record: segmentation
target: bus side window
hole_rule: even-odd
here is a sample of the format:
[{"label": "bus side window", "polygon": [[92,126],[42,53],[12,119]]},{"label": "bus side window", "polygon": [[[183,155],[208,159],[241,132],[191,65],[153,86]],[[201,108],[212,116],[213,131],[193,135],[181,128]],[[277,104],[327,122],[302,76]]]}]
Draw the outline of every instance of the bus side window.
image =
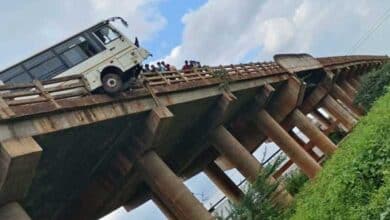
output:
[{"label": "bus side window", "polygon": [[105,26],[94,32],[95,34],[100,40],[102,42],[105,44],[107,44],[119,38],[120,36],[120,35],[109,27],[107,26]]},{"label": "bus side window", "polygon": [[100,52],[98,48],[97,48],[92,44],[83,36],[79,36],[75,38],[62,44],[55,48],[56,53],[61,57],[70,68],[86,60],[91,57]]},{"label": "bus side window", "polygon": [[14,67],[13,67],[3,72],[1,72],[0,79],[4,82],[9,82],[10,80],[11,79],[17,75],[18,75],[24,72],[23,68],[19,65]]},{"label": "bus side window", "polygon": [[25,73],[23,74],[21,74],[17,75],[9,80],[8,83],[22,83],[31,82],[32,80],[32,79],[29,74]]},{"label": "bus side window", "polygon": [[31,82],[32,80],[31,76],[26,72],[24,70],[20,65],[18,65],[4,72],[0,75],[0,79],[5,83],[20,83]]},{"label": "bus side window", "polygon": [[51,58],[39,65],[29,70],[29,71],[34,77],[34,78],[42,80],[48,79],[55,75],[59,72],[61,72],[67,69],[67,68],[61,61],[58,57],[55,57]]}]

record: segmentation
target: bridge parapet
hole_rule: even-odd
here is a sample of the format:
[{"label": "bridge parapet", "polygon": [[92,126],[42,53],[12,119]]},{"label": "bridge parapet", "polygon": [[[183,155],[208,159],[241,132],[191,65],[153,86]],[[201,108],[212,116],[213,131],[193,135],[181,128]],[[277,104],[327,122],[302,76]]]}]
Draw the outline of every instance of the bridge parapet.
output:
[{"label": "bridge parapet", "polygon": [[[70,109],[103,104],[107,104],[140,98],[150,96],[150,92],[145,87],[141,86],[135,88],[130,92],[124,92],[116,97],[109,97],[105,95],[94,95],[89,92],[87,83],[81,75],[75,75],[43,81],[34,81],[33,83],[17,84],[9,84],[0,86],[0,118],[4,120]],[[234,65],[227,65],[215,67],[208,67],[196,69],[188,73],[181,71],[175,71],[151,73],[145,73],[142,78],[144,82],[148,84],[156,95],[175,92],[185,90],[200,88],[227,82],[232,82],[288,74],[281,66],[274,62],[264,62],[262,63],[254,63]],[[330,57],[318,58],[318,61],[327,68],[334,69],[336,72],[341,69],[348,68],[358,65],[379,65],[388,60],[388,56],[340,56],[338,57]]]}]

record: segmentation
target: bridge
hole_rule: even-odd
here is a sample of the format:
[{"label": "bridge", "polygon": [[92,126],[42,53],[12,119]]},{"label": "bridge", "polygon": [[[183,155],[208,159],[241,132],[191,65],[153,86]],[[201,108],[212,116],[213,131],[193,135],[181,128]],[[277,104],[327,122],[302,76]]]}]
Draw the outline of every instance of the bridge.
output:
[{"label": "bridge", "polygon": [[[338,149],[326,135],[339,128],[349,133],[365,111],[362,107],[352,105],[361,81],[361,76],[373,69],[378,68],[390,59],[386,56],[348,56],[315,58],[302,54],[274,56],[276,62],[254,63],[200,68],[188,73],[177,71],[144,74],[141,83],[130,90],[113,97],[102,94],[91,94],[83,77],[79,75],[32,83],[1,85],[0,91],[0,219],[24,220],[29,219],[77,219],[84,220],[100,218],[123,206],[129,211],[152,199],[168,219],[212,219],[211,215],[182,182],[203,171],[233,203],[241,200],[242,192],[223,171],[235,167],[248,181],[253,181],[262,166],[252,154],[265,140],[272,140],[290,159],[269,181],[274,181],[295,163],[309,178],[314,178],[321,169],[321,159],[312,151],[315,146],[328,156]],[[277,202],[284,205],[290,202],[292,197],[280,186]],[[305,143],[292,131],[296,126],[310,141]]]}]

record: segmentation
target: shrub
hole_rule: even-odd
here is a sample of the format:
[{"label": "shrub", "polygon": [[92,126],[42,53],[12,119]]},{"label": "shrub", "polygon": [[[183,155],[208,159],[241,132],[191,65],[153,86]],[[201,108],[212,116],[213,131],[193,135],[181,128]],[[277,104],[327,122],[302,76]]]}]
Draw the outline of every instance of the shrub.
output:
[{"label": "shrub", "polygon": [[338,144],[347,134],[345,132],[338,130],[335,131],[329,134],[329,138],[334,144]]},{"label": "shrub", "polygon": [[299,170],[294,170],[296,171],[293,171],[285,177],[284,178],[285,187],[288,192],[293,196],[299,192],[304,185],[308,180],[308,177]]},{"label": "shrub", "polygon": [[266,166],[259,174],[256,179],[254,183],[251,184],[245,189],[244,196],[239,204],[231,204],[231,209],[227,211],[231,214],[224,220],[257,220],[264,219],[268,220],[279,219],[282,213],[282,209],[276,206],[272,200],[272,195],[276,190],[280,182],[270,183],[268,180],[276,170],[279,166],[283,159],[279,158],[276,162],[271,165]]},{"label": "shrub", "polygon": [[305,186],[303,191],[298,195],[296,212],[292,219],[381,219],[390,219],[390,127],[390,93],[378,100],[366,117],[364,117],[349,136],[341,142],[339,149],[325,165],[322,171],[312,183]]},{"label": "shrub", "polygon": [[377,99],[385,94],[387,90],[386,88],[390,83],[390,63],[385,65],[381,69],[375,70],[363,76],[361,86],[356,97],[354,101],[356,105],[360,104],[367,110],[371,108],[372,105]]}]

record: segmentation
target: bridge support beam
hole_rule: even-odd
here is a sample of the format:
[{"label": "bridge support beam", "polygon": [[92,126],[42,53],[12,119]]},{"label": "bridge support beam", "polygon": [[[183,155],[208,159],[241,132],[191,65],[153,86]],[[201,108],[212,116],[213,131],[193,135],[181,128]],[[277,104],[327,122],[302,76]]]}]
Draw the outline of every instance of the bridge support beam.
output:
[{"label": "bridge support beam", "polygon": [[261,132],[265,134],[273,140],[290,158],[309,178],[314,178],[319,171],[321,170],[321,166],[298,144],[269,114],[265,110],[261,110],[261,111],[257,113],[257,125]]},{"label": "bridge support beam", "polygon": [[322,125],[322,127],[330,128],[328,127],[330,127],[332,123],[329,119],[324,116],[316,109],[309,113]]},{"label": "bridge support beam", "polygon": [[355,97],[357,93],[356,89],[348,82],[345,80],[343,80],[341,81],[337,83],[336,82],[336,86],[338,84],[343,88],[351,99],[354,100]]},{"label": "bridge support beam", "polygon": [[316,146],[322,151],[326,154],[329,155],[333,154],[336,150],[337,149],[336,145],[332,143],[332,141],[317,128],[300,110],[296,109],[291,114],[289,118],[292,124],[296,125],[310,140]]},{"label": "bridge support beam", "polygon": [[229,200],[236,204],[240,202],[244,194],[243,193],[239,187],[235,185],[235,184],[224,172],[216,163],[212,162],[203,170],[208,177],[224,194]]},{"label": "bridge support beam", "polygon": [[152,198],[151,196],[153,202],[160,210],[165,216],[168,220],[177,220],[177,219],[173,212],[160,200],[157,196],[152,194]]},{"label": "bridge support beam", "polygon": [[4,203],[12,201],[17,201],[23,199],[30,186],[40,159],[42,149],[31,136],[26,138],[21,138],[13,139],[1,142],[0,151],[0,203]]},{"label": "bridge support beam", "polygon": [[[238,169],[243,176],[251,182],[255,181],[258,174],[261,171],[262,167],[259,161],[244,148],[241,144],[227,129],[222,126],[218,126],[211,134],[209,139],[211,144],[224,156]],[[274,200],[278,205],[282,206],[286,206],[292,202],[292,198],[290,194],[281,186],[279,186],[274,196]],[[274,183],[275,180],[272,176],[269,180],[270,183]]]},{"label": "bridge support beam", "polygon": [[361,85],[361,83],[359,81],[358,76],[354,75],[353,76],[348,79],[348,80],[352,86],[353,86],[356,91],[358,91]]},{"label": "bridge support beam", "polygon": [[251,155],[241,144],[227,129],[222,126],[219,126],[212,132],[209,139],[211,144],[224,156],[239,170],[241,174],[251,182],[254,182],[259,172],[261,171],[262,167],[258,160]]},{"label": "bridge support beam", "polygon": [[13,202],[15,203],[10,203],[2,207],[0,207],[0,219],[5,220],[31,220],[31,219],[27,213],[25,211],[19,204],[20,203]]},{"label": "bridge support beam", "polygon": [[331,95],[338,99],[339,99],[354,113],[359,116],[360,116],[364,115],[365,111],[360,107],[354,105],[353,100],[348,95],[341,87],[336,84],[335,84],[331,92]]},{"label": "bridge support beam", "polygon": [[167,208],[173,212],[177,219],[183,219],[194,220],[203,219],[207,220],[213,218],[198,200],[193,195],[190,191],[176,175],[154,151],[148,151],[137,160],[136,166],[143,175],[146,182],[155,195],[160,199]]},{"label": "bridge support beam", "polygon": [[323,99],[320,105],[321,105],[335,117],[339,121],[350,131],[354,126],[357,122],[353,116],[336,101],[332,96],[329,95]]}]

